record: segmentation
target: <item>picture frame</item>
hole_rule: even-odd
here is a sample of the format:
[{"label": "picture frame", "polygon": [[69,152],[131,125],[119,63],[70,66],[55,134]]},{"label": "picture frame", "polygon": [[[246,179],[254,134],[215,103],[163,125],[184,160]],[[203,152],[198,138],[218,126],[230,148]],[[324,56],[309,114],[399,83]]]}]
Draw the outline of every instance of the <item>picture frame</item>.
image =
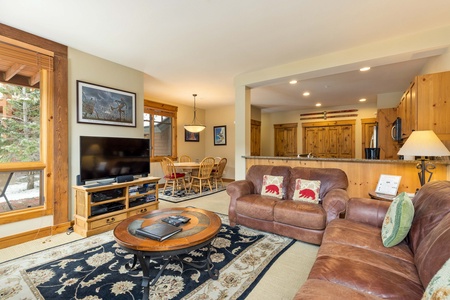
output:
[{"label": "picture frame", "polygon": [[224,125],[220,126],[214,126],[213,131],[214,129],[214,144],[215,146],[219,146],[226,145],[226,126]]},{"label": "picture frame", "polygon": [[100,125],[106,125],[130,127],[136,127],[136,93],[121,90],[94,84],[77,80],[77,122]]},{"label": "picture frame", "polygon": [[185,141],[188,142],[199,142],[200,138],[200,134],[199,132],[195,133],[194,132],[190,132],[185,129]]}]

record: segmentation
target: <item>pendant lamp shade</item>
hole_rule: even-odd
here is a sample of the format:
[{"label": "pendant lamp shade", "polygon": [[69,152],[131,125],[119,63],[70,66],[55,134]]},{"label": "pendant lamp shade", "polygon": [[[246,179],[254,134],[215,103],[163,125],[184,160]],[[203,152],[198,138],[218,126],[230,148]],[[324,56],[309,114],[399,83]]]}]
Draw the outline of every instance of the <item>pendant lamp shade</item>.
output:
[{"label": "pendant lamp shade", "polygon": [[206,126],[198,122],[196,116],[196,98],[197,94],[193,94],[194,100],[194,115],[192,123],[190,124],[185,125],[184,127],[187,131],[197,133],[203,131],[206,127]]}]

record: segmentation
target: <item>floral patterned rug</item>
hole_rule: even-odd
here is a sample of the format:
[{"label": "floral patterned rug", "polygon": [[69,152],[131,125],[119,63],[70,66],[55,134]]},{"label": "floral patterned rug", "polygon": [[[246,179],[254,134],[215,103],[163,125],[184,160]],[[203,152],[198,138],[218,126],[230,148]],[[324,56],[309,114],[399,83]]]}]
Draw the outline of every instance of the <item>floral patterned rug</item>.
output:
[{"label": "floral patterned rug", "polygon": [[[142,273],[139,267],[129,271],[124,266],[133,257],[115,243],[111,231],[101,234],[0,264],[0,299],[142,299],[141,279]],[[221,230],[212,245],[211,260],[220,273],[218,281],[210,279],[207,270],[198,270],[185,265],[178,261],[170,262],[157,282],[150,290],[150,299],[244,299],[276,259],[295,242],[292,239],[239,226],[232,228],[228,224],[228,218],[220,214],[223,224]],[[188,261],[195,262],[206,256],[206,248],[190,252],[187,256]],[[160,262],[152,261],[155,275],[160,267]]]},{"label": "floral patterned rug", "polygon": [[194,192],[192,189],[190,193],[184,190],[180,191],[176,191],[172,197],[172,189],[170,188],[166,189],[166,192],[164,193],[162,188],[159,189],[159,192],[158,199],[174,203],[178,203],[198,198],[206,196],[220,192],[225,190],[227,188],[223,187],[219,187],[218,189],[209,190],[209,187],[200,194],[199,192]]}]

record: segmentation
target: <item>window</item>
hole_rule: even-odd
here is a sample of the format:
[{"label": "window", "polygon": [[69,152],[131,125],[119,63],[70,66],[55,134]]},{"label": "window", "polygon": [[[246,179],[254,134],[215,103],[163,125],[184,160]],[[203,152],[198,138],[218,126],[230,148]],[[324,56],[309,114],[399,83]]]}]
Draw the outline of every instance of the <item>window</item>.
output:
[{"label": "window", "polygon": [[162,157],[168,156],[174,159],[177,157],[176,129],[177,127],[177,112],[178,108],[174,106],[159,103],[147,100],[144,100],[144,136],[150,139],[151,151],[151,161],[160,161]]},{"label": "window", "polygon": [[43,205],[44,201],[42,191],[43,183],[42,170],[33,170],[19,171],[14,167],[15,163],[19,163],[40,162],[41,158],[40,143],[41,145],[41,103],[40,89],[4,83],[0,83],[0,110],[2,117],[0,124],[0,164],[9,164],[14,168],[10,171],[0,173],[0,188],[2,192],[0,199],[0,213]]},{"label": "window", "polygon": [[[69,204],[68,197],[68,110],[67,47],[2,24],[0,24],[0,31],[5,35],[0,35],[0,111],[1,120],[0,133],[0,202],[6,206],[5,210],[0,212],[0,224],[4,224],[53,214],[53,225],[69,222],[68,209]],[[42,230],[42,235],[47,231]]]}]

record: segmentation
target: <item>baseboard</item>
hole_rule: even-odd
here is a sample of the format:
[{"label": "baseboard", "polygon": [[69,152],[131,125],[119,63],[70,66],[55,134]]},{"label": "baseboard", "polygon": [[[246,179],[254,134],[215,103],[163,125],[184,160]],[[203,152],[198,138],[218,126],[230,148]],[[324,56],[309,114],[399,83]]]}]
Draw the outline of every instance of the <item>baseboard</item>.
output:
[{"label": "baseboard", "polygon": [[72,222],[67,222],[61,224],[55,225],[33,230],[26,232],[5,237],[0,239],[0,249],[1,249],[16,245],[33,240],[44,237],[51,236],[55,234],[66,232],[69,228],[73,226]]}]

